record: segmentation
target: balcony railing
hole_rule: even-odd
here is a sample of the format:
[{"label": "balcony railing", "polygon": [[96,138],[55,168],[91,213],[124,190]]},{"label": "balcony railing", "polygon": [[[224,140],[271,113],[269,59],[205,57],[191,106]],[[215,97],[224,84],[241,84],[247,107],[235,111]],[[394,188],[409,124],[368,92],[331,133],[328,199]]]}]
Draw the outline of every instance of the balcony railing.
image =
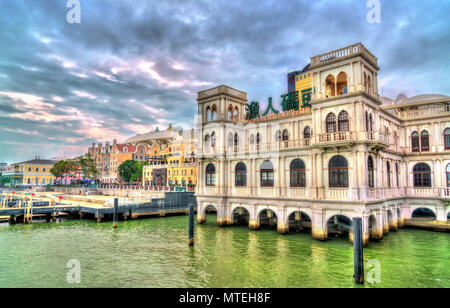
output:
[{"label": "balcony railing", "polygon": [[361,43],[353,45],[336,50],[323,54],[316,56],[311,58],[311,69],[321,64],[335,62],[335,61],[360,54],[365,56],[376,65],[378,65],[377,58],[370,53]]},{"label": "balcony railing", "polygon": [[450,106],[440,106],[436,107],[433,107],[421,109],[409,110],[403,111],[399,111],[398,116],[403,120],[410,120],[428,118],[426,117],[442,116],[446,114],[448,115],[450,112]]},{"label": "balcony railing", "polygon": [[354,140],[352,133],[347,131],[348,132],[340,132],[328,133],[316,135],[316,143],[330,143],[334,142],[353,141],[353,138]]}]

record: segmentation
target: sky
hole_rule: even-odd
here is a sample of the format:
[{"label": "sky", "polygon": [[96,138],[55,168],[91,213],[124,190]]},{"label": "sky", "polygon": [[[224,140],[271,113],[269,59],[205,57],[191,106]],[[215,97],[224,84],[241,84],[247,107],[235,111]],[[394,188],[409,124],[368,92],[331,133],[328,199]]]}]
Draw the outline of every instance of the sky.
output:
[{"label": "sky", "polygon": [[193,127],[197,92],[223,83],[246,92],[250,101],[260,100],[263,110],[270,95],[278,105],[280,95],[287,91],[286,72],[303,68],[313,56],[356,43],[361,41],[379,60],[379,93],[394,98],[402,92],[408,96],[429,93],[450,95],[449,71],[450,65],[450,1],[380,0],[380,23],[369,23],[366,17],[371,8],[367,7],[367,0],[245,1],[162,0],[81,0],[81,23],[67,23],[67,0],[0,0],[0,162],[14,163],[39,156],[45,158],[81,155],[93,142],[122,141],[138,133],[145,133],[156,128],[165,129],[171,124],[187,128]]}]

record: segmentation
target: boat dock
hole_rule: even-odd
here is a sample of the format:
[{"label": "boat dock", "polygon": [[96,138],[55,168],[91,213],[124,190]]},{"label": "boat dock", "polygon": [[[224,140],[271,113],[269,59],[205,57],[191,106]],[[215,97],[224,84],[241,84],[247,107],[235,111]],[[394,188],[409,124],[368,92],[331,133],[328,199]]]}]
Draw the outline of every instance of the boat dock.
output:
[{"label": "boat dock", "polygon": [[[85,205],[78,205],[58,203],[51,204],[49,201],[22,201],[19,197],[15,197],[0,207],[0,217],[9,217],[10,223],[26,222],[30,223],[34,217],[45,217],[47,221],[53,220],[54,222],[59,217],[75,216],[81,218],[94,218],[99,222],[105,219],[112,219],[114,212],[114,207],[97,204]],[[160,216],[180,214],[184,215],[188,214],[188,207],[190,203],[196,205],[196,199],[193,192],[167,192],[163,198],[153,198],[146,202],[136,202],[119,199],[118,215],[124,220],[131,219],[136,219],[143,216]]]}]

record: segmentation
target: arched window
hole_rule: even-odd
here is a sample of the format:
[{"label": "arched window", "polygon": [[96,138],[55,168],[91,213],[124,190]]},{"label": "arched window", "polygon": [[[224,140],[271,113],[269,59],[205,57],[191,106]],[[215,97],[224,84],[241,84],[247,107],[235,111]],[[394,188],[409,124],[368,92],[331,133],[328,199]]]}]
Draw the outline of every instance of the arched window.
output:
[{"label": "arched window", "polygon": [[331,97],[336,95],[336,86],[335,77],[331,74],[329,75],[328,75],[325,81],[325,85],[326,97]]},{"label": "arched window", "polygon": [[237,164],[235,168],[235,186],[240,187],[242,187],[246,186],[246,177],[247,173],[246,166],[244,163],[241,162]]},{"label": "arched window", "polygon": [[234,111],[233,116],[234,121],[237,121],[239,116],[239,111],[238,107],[235,107]]},{"label": "arched window", "polygon": [[336,118],[334,114],[335,113],[329,113],[326,119],[326,132],[328,133],[332,133],[336,132]]},{"label": "arched window", "polygon": [[423,163],[419,163],[414,166],[413,171],[414,183],[414,187],[431,187],[431,170],[429,166],[427,164]]},{"label": "arched window", "polygon": [[212,121],[216,121],[217,119],[217,109],[216,105],[213,105],[212,110],[212,114],[211,119]]},{"label": "arched window", "polygon": [[233,110],[232,105],[229,105],[227,113],[227,119],[231,121],[232,119],[233,114]]},{"label": "arched window", "polygon": [[290,166],[290,183],[291,187],[306,187],[305,174],[305,165],[303,161],[299,159],[294,159],[296,160],[293,160]]},{"label": "arched window", "polygon": [[419,135],[416,131],[411,134],[411,140],[412,152],[418,152],[420,151],[419,142]]},{"label": "arched window", "polygon": [[346,159],[342,156],[338,155],[339,156],[335,156],[330,160],[329,165],[329,187],[348,187],[348,163]]},{"label": "arched window", "polygon": [[369,131],[369,118],[367,110],[365,113],[365,117],[366,131]]},{"label": "arched window", "polygon": [[211,121],[211,110],[209,106],[208,106],[206,110],[206,120],[207,122]]},{"label": "arched window", "polygon": [[349,126],[348,113],[345,111],[343,111],[339,114],[338,119],[338,125],[339,131],[347,131],[349,130]]},{"label": "arched window", "polygon": [[427,131],[425,130],[421,132],[421,151],[429,151],[429,135]]},{"label": "arched window", "polygon": [[264,161],[261,166],[261,186],[264,187],[273,187],[274,185],[274,172],[272,163],[269,161]]},{"label": "arched window", "polygon": [[391,187],[391,172],[390,163],[388,162],[386,162],[387,179],[387,187]]},{"label": "arched window", "polygon": [[310,139],[311,137],[311,131],[309,126],[306,126],[304,130],[304,139]]},{"label": "arched window", "polygon": [[337,93],[338,95],[347,94],[348,92],[347,80],[347,76],[346,73],[342,72],[340,72],[337,77]]},{"label": "arched window", "polygon": [[205,148],[209,148],[210,146],[210,136],[208,133],[205,137]]},{"label": "arched window", "polygon": [[371,113],[369,116],[369,131],[373,131],[374,127],[373,129],[373,118]]},{"label": "arched window", "polygon": [[446,168],[446,173],[447,183],[447,187],[450,187],[450,164],[448,164]]},{"label": "arched window", "polygon": [[450,149],[450,128],[446,128],[448,129],[445,129],[444,134],[444,140],[445,148],[446,150]]},{"label": "arched window", "polygon": [[285,148],[289,147],[289,134],[288,130],[284,130],[282,134],[282,139],[284,143],[284,147],[287,147]]},{"label": "arched window", "polygon": [[257,133],[256,138],[257,150],[261,149],[260,148],[261,138],[260,133]]},{"label": "arched window", "polygon": [[216,146],[216,136],[214,131],[211,135],[211,147],[215,148]]},{"label": "arched window", "polygon": [[206,168],[206,186],[215,186],[215,166],[212,164],[208,164]]},{"label": "arched window", "polygon": [[374,188],[374,169],[373,160],[371,156],[370,157],[369,155],[367,164],[368,170],[368,184],[370,188]]},{"label": "arched window", "polygon": [[237,133],[235,133],[234,138],[234,149],[236,153],[238,146],[239,148],[239,137]]},{"label": "arched window", "polygon": [[284,130],[282,134],[282,140],[284,141],[288,141],[289,139],[289,134],[288,130]]}]

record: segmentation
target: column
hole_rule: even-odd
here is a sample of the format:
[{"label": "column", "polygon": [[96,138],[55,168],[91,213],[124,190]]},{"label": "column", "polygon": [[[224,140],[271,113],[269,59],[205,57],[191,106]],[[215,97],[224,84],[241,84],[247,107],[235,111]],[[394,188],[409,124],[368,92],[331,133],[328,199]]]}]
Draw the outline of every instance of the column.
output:
[{"label": "column", "polygon": [[321,209],[313,209],[312,212],[312,235],[314,239],[322,241],[326,240],[328,237],[326,223],[324,216],[324,211]]},{"label": "column", "polygon": [[376,223],[372,230],[372,237],[374,241],[378,241],[382,239],[384,234],[384,230],[383,226],[384,222],[383,209],[378,209],[376,213]]},{"label": "column", "polygon": [[388,234],[390,229],[389,226],[389,222],[387,209],[385,208],[382,209],[383,217],[383,234]]},{"label": "column", "polygon": [[280,234],[284,234],[288,233],[289,229],[289,224],[288,219],[286,216],[286,207],[284,206],[279,206],[276,214],[277,214],[278,221],[277,226],[277,232]]}]

